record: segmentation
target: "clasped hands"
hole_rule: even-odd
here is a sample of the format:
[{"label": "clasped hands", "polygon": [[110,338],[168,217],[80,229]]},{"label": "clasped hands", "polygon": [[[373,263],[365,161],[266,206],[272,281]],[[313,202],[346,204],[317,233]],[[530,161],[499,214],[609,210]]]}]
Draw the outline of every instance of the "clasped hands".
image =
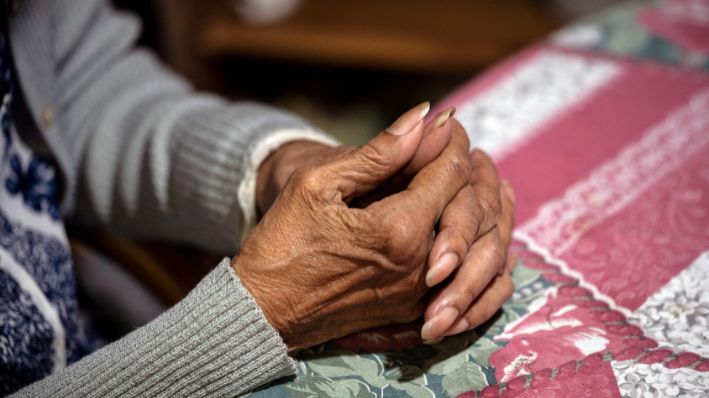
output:
[{"label": "clasped hands", "polygon": [[242,282],[292,352],[365,329],[389,324],[410,322],[424,316],[421,339],[433,343],[445,337],[469,330],[489,319],[510,296],[514,288],[510,274],[515,262],[507,256],[513,225],[514,195],[508,184],[500,182],[490,157],[478,150],[470,151],[466,131],[451,115],[450,109],[439,114],[428,125],[423,121],[429,106],[424,103],[407,112],[388,128],[360,148],[332,147],[310,142],[296,142],[285,146],[270,157],[260,169],[257,193],[258,207],[266,212],[244,242],[239,255],[233,259],[232,266]]}]

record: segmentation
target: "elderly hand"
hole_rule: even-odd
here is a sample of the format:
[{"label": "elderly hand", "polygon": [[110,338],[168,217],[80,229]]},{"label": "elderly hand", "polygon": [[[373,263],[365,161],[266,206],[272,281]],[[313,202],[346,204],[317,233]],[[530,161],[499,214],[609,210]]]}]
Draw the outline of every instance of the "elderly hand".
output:
[{"label": "elderly hand", "polygon": [[[426,323],[422,329],[422,339],[428,342],[435,342],[446,336],[460,333],[472,329],[490,318],[510,296],[514,288],[510,273],[517,261],[506,256],[511,238],[514,214],[514,193],[506,182],[501,184],[494,165],[488,156],[479,150],[474,150],[470,155],[473,173],[470,184],[462,190],[446,208],[440,220],[435,241],[428,259],[427,285],[441,287],[425,312]],[[452,113],[451,109],[441,113],[426,126],[423,139],[412,160],[385,183],[350,203],[350,207],[365,207],[369,204],[405,188],[415,174],[439,155],[454,134],[460,135],[458,142],[468,148],[467,134],[457,121],[447,122]],[[320,144],[307,142],[292,143],[270,159],[271,166],[264,168],[270,172],[259,174],[271,180],[269,195],[259,195],[270,199],[259,202],[263,209],[268,207],[291,173],[299,167],[325,162],[353,149],[345,147],[335,148]],[[427,104],[422,104],[418,109],[424,109]],[[449,277],[449,283],[441,283]]]},{"label": "elderly hand", "polygon": [[[425,323],[421,331],[421,338],[428,343],[435,343],[444,337],[470,330],[488,320],[504,303],[515,290],[511,275],[517,259],[507,257],[514,224],[514,193],[507,182],[501,183],[492,160],[482,151],[474,150],[469,154],[472,167],[471,183],[459,192],[447,206],[440,218],[433,247],[429,255],[426,282],[429,287],[442,285],[425,312]],[[369,203],[402,188],[417,171],[427,163],[412,163],[405,170],[397,174],[385,187],[361,198],[364,203]],[[458,121],[452,120],[443,126],[449,126],[447,134],[438,133],[439,136],[452,137],[459,136],[457,141],[468,145],[467,134]],[[441,283],[451,276],[450,282]]]},{"label": "elderly hand", "polygon": [[[282,146],[271,154],[262,164],[259,170],[257,185],[257,204],[260,214],[265,214],[285,185],[292,173],[297,169],[325,163],[353,150],[353,147],[343,146],[335,147],[310,141],[293,141]],[[450,108],[437,115],[425,128],[422,140],[411,160],[388,181],[358,200],[354,206],[361,207],[376,200],[403,189],[415,174],[424,166],[436,158],[450,141],[452,131],[447,121],[454,114],[454,109]],[[427,101],[414,108],[422,114],[426,114],[430,106]]]},{"label": "elderly hand", "polygon": [[295,171],[270,209],[244,242],[240,255],[233,260],[233,268],[262,309],[267,319],[279,332],[291,351],[307,347],[371,327],[415,320],[423,314],[424,306],[426,259],[433,244],[434,228],[445,208],[461,190],[472,182],[473,172],[468,154],[468,142],[457,134],[439,155],[418,172],[406,189],[360,208],[347,206],[355,199],[375,189],[412,161],[422,141],[423,132],[422,109],[413,109],[363,147],[342,153],[336,159]]}]

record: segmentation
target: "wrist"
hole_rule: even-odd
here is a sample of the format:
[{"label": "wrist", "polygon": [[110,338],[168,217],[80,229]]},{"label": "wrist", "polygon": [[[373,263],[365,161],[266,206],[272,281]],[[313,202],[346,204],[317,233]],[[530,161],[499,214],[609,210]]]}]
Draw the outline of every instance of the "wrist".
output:
[{"label": "wrist", "polygon": [[239,266],[245,261],[242,254],[233,258],[231,262],[231,266],[243,286],[256,303],[267,322],[282,336],[284,327],[281,323],[281,319],[276,315],[280,312],[272,307],[267,297],[273,298],[274,292],[258,283],[256,278],[248,272],[243,271],[249,267]]},{"label": "wrist", "polygon": [[[298,332],[295,310],[292,306],[288,305],[288,296],[284,295],[283,288],[277,288],[271,283],[262,283],[264,279],[269,279],[264,275],[252,274],[254,268],[245,266],[245,262],[251,261],[250,259],[246,259],[242,254],[232,259],[231,266],[249,295],[253,298],[265,320],[279,335],[288,348],[289,353],[293,353],[301,349],[305,346],[297,337],[304,335]],[[251,270],[246,273],[245,270]]]}]

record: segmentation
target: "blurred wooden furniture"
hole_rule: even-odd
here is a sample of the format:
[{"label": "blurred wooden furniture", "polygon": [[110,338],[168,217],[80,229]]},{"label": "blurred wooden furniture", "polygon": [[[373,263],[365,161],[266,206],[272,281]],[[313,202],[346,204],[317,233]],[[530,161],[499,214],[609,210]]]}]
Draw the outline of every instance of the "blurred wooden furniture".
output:
[{"label": "blurred wooden furniture", "polygon": [[240,20],[229,0],[184,0],[180,1],[158,0],[165,50],[168,62],[203,88],[214,88],[220,80],[212,68],[213,62],[226,57],[249,57],[312,63],[436,73],[470,73],[485,67],[550,32],[560,23],[547,11],[542,2],[529,0],[362,0],[354,1],[304,0],[295,13],[282,21],[264,26],[252,26]]},{"label": "blurred wooden furniture", "polygon": [[167,306],[171,306],[175,304],[191,291],[198,282],[222,260],[223,256],[206,252],[200,249],[184,245],[158,242],[136,242],[103,230],[98,230],[78,234],[74,233],[69,237],[73,247],[80,245],[87,246],[116,262],[130,275],[156,296]]}]

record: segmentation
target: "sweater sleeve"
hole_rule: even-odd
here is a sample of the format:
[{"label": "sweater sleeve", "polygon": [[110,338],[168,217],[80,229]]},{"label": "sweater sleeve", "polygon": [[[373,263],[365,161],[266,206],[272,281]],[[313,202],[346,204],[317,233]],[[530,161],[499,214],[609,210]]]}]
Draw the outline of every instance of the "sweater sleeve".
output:
[{"label": "sweater sleeve", "polygon": [[68,189],[77,191],[68,201],[81,225],[101,223],[130,237],[156,239],[190,243],[225,254],[233,254],[238,246],[240,231],[253,222],[253,202],[256,172],[261,161],[273,150],[286,141],[304,139],[333,144],[333,140],[295,115],[269,106],[247,102],[230,102],[216,96],[195,92],[187,83],[159,63],[151,53],[134,47],[140,24],[133,17],[115,10],[103,0],[65,1],[55,8],[56,30],[54,45],[57,61],[58,118],[67,148],[52,148],[69,151],[76,164],[76,185],[71,178],[74,168],[68,171]]},{"label": "sweater sleeve", "polygon": [[295,363],[287,354],[287,348],[276,331],[269,324],[230,266],[229,260],[225,258],[216,269],[206,276],[185,299],[153,321],[76,363],[45,378],[19,391],[15,396],[50,397],[123,397],[146,396],[232,397],[249,391],[272,380],[295,374]]}]

